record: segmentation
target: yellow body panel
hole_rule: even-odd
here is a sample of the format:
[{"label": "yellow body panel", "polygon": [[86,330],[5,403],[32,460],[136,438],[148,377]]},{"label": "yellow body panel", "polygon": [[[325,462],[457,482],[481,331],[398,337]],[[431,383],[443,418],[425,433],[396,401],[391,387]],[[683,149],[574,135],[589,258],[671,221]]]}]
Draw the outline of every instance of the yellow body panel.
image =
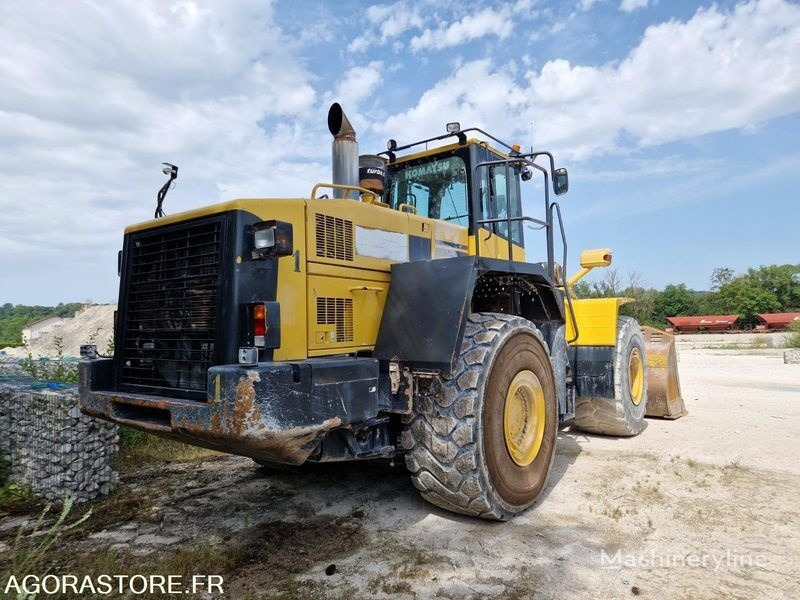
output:
[{"label": "yellow body panel", "polygon": [[267,219],[276,218],[293,224],[293,240],[295,255],[278,257],[278,283],[276,300],[280,304],[281,338],[281,346],[274,350],[273,360],[279,361],[306,358],[307,354],[307,313],[306,274],[307,267],[306,240],[306,231],[303,226],[306,210],[304,201],[280,201],[275,204],[265,201],[263,205],[271,205],[264,215],[257,213],[260,218]]},{"label": "yellow body panel", "polygon": [[[328,276],[310,275],[308,279],[309,300],[308,309],[309,336],[308,341],[309,355],[352,352],[357,350],[370,349],[374,346],[389,286],[388,281],[369,281],[361,279],[351,279],[338,276]],[[320,318],[320,313],[333,317],[328,319]],[[331,298],[334,302],[331,309]]]},{"label": "yellow body panel", "polygon": [[[307,222],[308,234],[307,245],[309,261],[380,271],[389,271],[393,263],[409,261],[407,236],[412,235],[431,239],[431,220],[377,205],[348,200],[308,200],[307,205]],[[352,224],[352,256],[340,257],[319,254],[317,249],[324,246],[324,242],[317,239],[317,215],[342,220],[348,229]]]},{"label": "yellow body panel", "polygon": [[240,210],[252,213],[264,219],[278,218],[284,208],[298,204],[302,205],[306,200],[295,198],[283,198],[281,199],[236,199],[170,215],[159,219],[151,219],[130,225],[124,230],[125,234],[182,222],[234,210]]},{"label": "yellow body panel", "polygon": [[[480,248],[480,257],[493,258],[508,259],[508,241],[500,236],[496,235],[481,227],[479,231],[481,243]],[[526,258],[524,247],[512,243],[512,259],[516,261],[525,262]],[[475,255],[475,236],[469,236],[469,255]]]},{"label": "yellow body panel", "polygon": [[[375,343],[389,286],[391,264],[409,261],[411,235],[428,241],[431,259],[444,258],[475,253],[475,236],[469,237],[465,227],[391,209],[384,205],[344,199],[237,199],[131,225],[124,230],[126,234],[236,210],[248,212],[263,220],[276,219],[293,224],[294,255],[278,258],[278,279],[277,300],[281,307],[281,346],[274,351],[274,361],[303,359],[312,356],[347,353],[372,349]],[[481,257],[508,258],[507,241],[482,229]],[[348,254],[328,251],[330,239],[342,241],[344,234],[353,250]],[[325,220],[329,238],[318,240],[318,215]],[[525,261],[525,253],[522,247],[513,245],[513,260]],[[437,149],[413,155],[417,157],[443,151]],[[324,298],[322,324],[318,300]],[[234,269],[247,257],[236,257]]]},{"label": "yellow body panel", "polygon": [[[571,304],[577,321],[579,338],[570,345],[577,346],[616,346],[617,321],[619,306],[632,300],[628,298],[597,298],[595,299],[573,299]],[[565,303],[566,315],[566,339],[571,339],[575,334],[569,309],[569,304]]]}]

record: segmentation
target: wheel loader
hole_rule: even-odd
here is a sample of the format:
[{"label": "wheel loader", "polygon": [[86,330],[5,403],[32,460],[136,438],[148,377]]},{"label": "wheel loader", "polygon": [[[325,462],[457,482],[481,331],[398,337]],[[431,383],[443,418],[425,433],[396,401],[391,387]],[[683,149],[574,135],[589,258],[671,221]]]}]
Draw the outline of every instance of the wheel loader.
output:
[{"label": "wheel loader", "polygon": [[[504,521],[532,506],[545,487],[554,458],[559,428],[566,424],[593,433],[628,437],[644,430],[649,398],[659,396],[658,414],[673,418],[683,413],[673,343],[663,331],[644,332],[633,319],[618,314],[624,298],[580,299],[571,286],[591,269],[611,264],[610,249],[584,251],[577,275],[566,279],[567,247],[559,204],[550,198],[568,192],[568,174],[548,151],[524,152],[479,129],[448,123],[444,134],[402,145],[391,139],[382,153],[359,156],[356,133],[338,103],[327,113],[332,142],[332,181],[315,185],[307,198],[243,198],[163,217],[161,192],[157,218],[127,227],[118,259],[120,282],[113,357],[100,357],[88,346],[80,365],[81,408],[85,413],[157,435],[278,465],[403,457],[415,485],[426,500],[449,511]],[[523,215],[520,189],[535,177],[543,183],[542,214]],[[542,230],[545,249],[525,249],[525,227]],[[648,366],[660,375],[648,384]]]}]

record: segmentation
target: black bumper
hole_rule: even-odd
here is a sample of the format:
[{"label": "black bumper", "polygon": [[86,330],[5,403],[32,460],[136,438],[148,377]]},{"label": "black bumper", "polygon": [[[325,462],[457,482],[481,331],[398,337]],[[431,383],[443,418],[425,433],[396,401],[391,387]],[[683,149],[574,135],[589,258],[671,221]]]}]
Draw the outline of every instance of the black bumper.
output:
[{"label": "black bumper", "polygon": [[378,360],[369,358],[340,358],[281,363],[260,363],[256,366],[226,365],[211,367],[208,371],[208,391],[206,401],[113,391],[112,359],[85,360],[80,363],[81,410],[87,414],[192,444],[263,460],[291,464],[302,464],[310,456],[329,432],[366,422],[383,412],[406,413],[410,411],[410,402],[403,396],[391,395],[388,375],[381,376]]}]

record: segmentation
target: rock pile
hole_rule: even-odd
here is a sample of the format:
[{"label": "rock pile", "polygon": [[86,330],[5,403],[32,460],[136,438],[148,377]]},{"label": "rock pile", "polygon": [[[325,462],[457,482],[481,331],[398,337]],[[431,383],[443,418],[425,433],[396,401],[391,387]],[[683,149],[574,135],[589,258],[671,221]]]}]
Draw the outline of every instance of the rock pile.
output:
[{"label": "rock pile", "polygon": [[118,476],[110,463],[118,448],[117,426],[84,415],[79,411],[77,385],[63,386],[56,389],[32,389],[37,383],[30,379],[19,379],[0,381],[0,454],[11,463],[11,479],[17,483],[30,485],[36,494],[48,500],[63,498],[67,494],[72,495],[78,502],[93,500],[109,494],[117,482]]}]

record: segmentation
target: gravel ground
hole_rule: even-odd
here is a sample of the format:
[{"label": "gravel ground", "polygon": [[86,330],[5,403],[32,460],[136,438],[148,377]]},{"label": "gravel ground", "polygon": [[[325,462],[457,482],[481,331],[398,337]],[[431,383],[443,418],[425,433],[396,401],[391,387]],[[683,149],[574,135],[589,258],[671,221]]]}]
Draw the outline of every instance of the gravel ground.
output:
[{"label": "gravel ground", "polygon": [[714,350],[691,345],[681,340],[680,373],[689,416],[673,421],[651,419],[645,432],[635,439],[602,438],[562,429],[550,486],[539,505],[508,523],[491,523],[452,515],[420,500],[403,469],[379,465],[339,465],[311,472],[270,474],[242,458],[227,456],[145,469],[127,477],[129,492],[142,499],[135,518],[74,543],[76,553],[112,548],[124,556],[159,559],[166,553],[205,543],[224,553],[249,548],[248,560],[225,571],[227,597],[281,597],[617,598],[637,595],[652,598],[800,598],[800,502],[800,365],[783,365],[780,350]]}]

